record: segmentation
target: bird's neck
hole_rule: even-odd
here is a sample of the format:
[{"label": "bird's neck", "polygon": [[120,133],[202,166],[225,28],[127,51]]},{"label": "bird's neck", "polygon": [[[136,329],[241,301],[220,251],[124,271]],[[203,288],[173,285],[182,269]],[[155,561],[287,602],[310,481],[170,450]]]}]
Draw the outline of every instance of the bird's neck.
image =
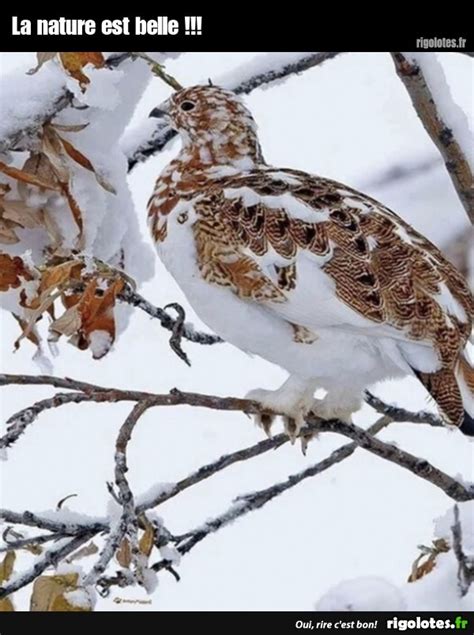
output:
[{"label": "bird's neck", "polygon": [[156,183],[155,188],[148,205],[148,215],[155,240],[160,241],[164,239],[166,232],[166,217],[173,211],[180,200],[191,198],[217,180],[251,170],[265,165],[256,135],[249,135],[248,138],[241,137],[235,140],[227,138],[224,142],[213,136],[198,143],[191,143],[184,138],[183,148],[175,159],[171,161],[161,174]]},{"label": "bird's neck", "polygon": [[264,161],[260,145],[253,130],[249,129],[231,135],[217,132],[203,131],[196,138],[192,139],[183,134],[183,147],[177,159],[191,171],[206,171],[218,167],[226,167],[244,171],[251,169],[258,165],[262,165]]}]

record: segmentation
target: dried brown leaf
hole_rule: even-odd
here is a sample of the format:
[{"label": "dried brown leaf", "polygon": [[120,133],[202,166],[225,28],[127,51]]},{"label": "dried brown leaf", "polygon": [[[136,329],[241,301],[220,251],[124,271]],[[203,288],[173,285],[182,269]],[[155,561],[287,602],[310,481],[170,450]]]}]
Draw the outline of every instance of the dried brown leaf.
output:
[{"label": "dried brown leaf", "polygon": [[87,557],[94,554],[98,553],[99,549],[94,542],[90,542],[89,544],[81,548],[77,551],[72,554],[67,560],[68,563]]},{"label": "dried brown leaf", "polygon": [[36,175],[6,164],[0,161],[0,171],[14,179],[19,181],[25,183],[49,190],[58,191],[60,186],[56,183],[45,181],[40,178]]},{"label": "dried brown leaf", "polygon": [[50,576],[41,576],[35,580],[32,595],[30,601],[30,611],[35,612],[39,611],[46,612],[60,611],[75,612],[91,611],[87,609],[73,605],[66,599],[65,594],[78,589],[78,573],[67,574]]},{"label": "dried brown leaf", "polygon": [[60,58],[63,66],[68,74],[77,80],[83,92],[90,82],[89,78],[83,73],[83,69],[87,64],[91,64],[96,68],[102,68],[105,64],[105,60],[101,52],[60,52]]},{"label": "dried brown leaf", "polygon": [[42,66],[47,62],[54,58],[58,54],[55,52],[39,52],[36,54],[37,60],[37,66],[27,71],[27,74],[32,75],[39,71]]},{"label": "dried brown leaf", "polygon": [[0,599],[0,612],[14,612],[15,610],[12,602],[10,598],[6,597],[7,598]]},{"label": "dried brown leaf", "polygon": [[82,212],[77,202],[72,194],[70,189],[68,185],[64,183],[63,188],[63,192],[67,200],[73,217],[79,230],[79,242],[78,249],[82,248],[83,234],[83,223]]},{"label": "dried brown leaf", "polygon": [[129,540],[125,537],[122,541],[120,546],[116,553],[116,558],[119,564],[124,568],[130,568],[131,560],[131,548]]},{"label": "dried brown leaf", "polygon": [[20,240],[18,236],[14,230],[19,226],[9,221],[0,218],[0,244],[17,244]]},{"label": "dried brown leaf", "polygon": [[17,256],[13,257],[7,254],[0,252],[0,291],[7,291],[11,288],[18,288],[22,282],[21,277],[25,280],[31,280],[32,278],[31,274],[24,264],[23,260]]},{"label": "dried brown leaf", "polygon": [[41,226],[41,222],[42,218],[37,208],[28,206],[22,201],[2,199],[0,205],[3,210],[2,215],[4,219],[10,220],[24,228],[35,228]]},{"label": "dried brown leaf", "polygon": [[9,580],[13,571],[16,555],[14,551],[8,551],[5,556],[3,560],[0,564],[0,584],[1,584]]},{"label": "dried brown leaf", "polygon": [[83,154],[70,142],[62,137],[59,137],[64,148],[69,157],[73,159],[77,163],[86,169],[94,173],[97,181],[106,191],[116,194],[116,191],[110,183],[101,175],[97,172],[89,159]]},{"label": "dried brown leaf", "polygon": [[148,558],[152,551],[154,545],[155,535],[155,529],[148,519],[144,514],[141,519],[145,527],[145,529],[139,541],[139,551],[143,554]]},{"label": "dried brown leaf", "polygon": [[58,133],[54,129],[51,125],[45,125],[43,128],[42,143],[41,148],[42,152],[48,159],[51,164],[54,173],[61,184],[68,184],[70,179],[70,172],[66,155]]}]

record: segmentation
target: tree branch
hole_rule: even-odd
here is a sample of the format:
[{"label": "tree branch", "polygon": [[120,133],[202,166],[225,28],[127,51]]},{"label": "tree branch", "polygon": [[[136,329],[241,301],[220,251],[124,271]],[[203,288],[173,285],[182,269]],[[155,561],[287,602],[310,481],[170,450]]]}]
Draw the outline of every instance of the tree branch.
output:
[{"label": "tree branch", "polygon": [[[473,178],[471,169],[458,140],[454,137],[453,132],[442,118],[439,107],[434,96],[418,63],[414,60],[410,60],[403,53],[397,52],[392,54],[397,74],[403,83],[407,91],[418,116],[427,132],[441,154],[448,172],[461,202],[467,213],[472,223],[474,223],[474,213],[472,184]],[[442,74],[442,68],[439,72]]]},{"label": "tree branch", "polygon": [[210,345],[224,342],[221,338],[212,334],[198,332],[190,325],[184,323],[185,316],[182,307],[176,303],[167,306],[173,308],[180,307],[179,315],[182,312],[181,318],[176,319],[171,317],[166,310],[153,305],[139,294],[127,286],[117,298],[122,301],[145,312],[152,317],[159,320],[162,327],[170,331],[175,335],[177,329],[179,329],[179,335],[178,344],[181,336],[192,342],[204,345]]},{"label": "tree branch", "polygon": [[460,592],[462,597],[466,595],[471,585],[474,581],[474,561],[472,557],[469,557],[464,553],[462,535],[462,529],[459,514],[459,508],[456,504],[453,511],[454,513],[454,523],[451,528],[453,539],[453,550],[458,563],[458,580]]},{"label": "tree branch", "polygon": [[55,566],[91,538],[94,533],[90,533],[76,536],[70,539],[64,539],[52,547],[36,559],[32,567],[23,573],[14,575],[7,583],[0,587],[0,599],[26,586],[37,578],[49,567]]},{"label": "tree branch", "polygon": [[[30,124],[26,126],[21,121],[21,126],[17,129],[12,131],[5,137],[0,139],[0,154],[14,150],[17,151],[30,149],[32,139],[36,137],[38,133],[44,125],[52,121],[60,112],[73,103],[74,99],[74,94],[63,85],[53,99],[50,106],[44,111],[40,111],[32,115]],[[110,55],[106,61],[105,66],[110,69],[116,68],[131,57],[131,53],[119,53]]]},{"label": "tree branch", "polygon": [[[35,564],[33,568],[8,583],[0,592],[5,595],[29,583],[49,566],[63,558],[98,533],[109,534],[98,559],[86,578],[86,585],[94,583],[103,590],[114,584],[124,585],[136,582],[146,587],[146,564],[138,546],[138,518],[144,511],[156,507],[185,490],[233,465],[277,448],[288,442],[287,436],[282,434],[249,447],[223,456],[170,486],[135,500],[126,477],[127,466],[126,451],[136,424],[145,411],[152,407],[183,405],[258,414],[263,413],[258,403],[244,399],[183,392],[174,389],[168,394],[156,394],[140,391],[113,389],[68,378],[63,379],[49,376],[32,377],[13,375],[0,375],[0,385],[15,384],[19,385],[40,384],[72,390],[41,401],[13,416],[3,442],[11,445],[34,420],[40,412],[69,403],[135,401],[133,409],[121,427],[116,441],[115,464],[115,481],[118,491],[118,501],[122,509],[119,521],[115,523],[109,519],[96,519],[62,522],[60,510],[52,517],[26,512],[20,513],[0,509],[0,518],[8,523],[26,525],[51,532],[51,540],[58,541]],[[322,420],[310,415],[300,435],[303,439],[320,432],[331,432],[351,438],[352,442],[339,448],[324,460],[268,488],[238,497],[226,512],[205,524],[181,536],[174,536],[166,531],[160,538],[160,547],[170,541],[178,544],[178,553],[185,554],[208,535],[227,525],[237,518],[264,505],[269,501],[304,480],[318,474],[351,455],[359,447],[402,467],[439,488],[456,501],[474,500],[474,489],[459,482],[424,460],[373,436],[392,421],[406,421],[412,418],[418,422],[438,426],[440,422],[429,413],[412,413],[386,404],[369,393],[366,399],[385,415],[367,430],[339,420]],[[104,574],[113,557],[125,539],[129,541],[133,571],[130,576],[118,575],[110,579]],[[152,570],[168,569],[175,575],[171,562],[165,558],[153,565]],[[35,544],[32,538],[23,538],[15,548],[21,548],[25,544]],[[38,545],[47,542],[47,536],[38,536]]]}]

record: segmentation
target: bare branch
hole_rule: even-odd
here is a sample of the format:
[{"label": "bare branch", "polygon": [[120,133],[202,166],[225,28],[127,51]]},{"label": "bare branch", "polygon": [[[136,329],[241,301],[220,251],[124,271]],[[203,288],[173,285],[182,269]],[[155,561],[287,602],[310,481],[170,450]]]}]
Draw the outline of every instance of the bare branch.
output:
[{"label": "bare branch", "polygon": [[[354,425],[337,420],[323,421],[310,416],[306,419],[308,432],[329,431],[349,437],[365,449],[410,471],[443,490],[448,496],[458,501],[474,499],[474,492],[436,468],[426,461],[399,449],[392,445],[383,443],[373,438],[364,430]],[[164,395],[143,392],[114,389],[91,390],[89,385],[88,392],[69,395],[59,395],[58,405],[65,403],[86,401],[101,402],[133,401],[146,403],[146,407],[186,405],[221,410],[240,411],[251,414],[261,414],[262,410],[257,402],[231,397],[220,397],[180,391],[175,389]],[[14,432],[9,429],[1,441],[5,445],[14,441],[26,429],[25,418],[21,419],[23,423],[18,423],[13,414]],[[439,425],[438,420],[429,413],[422,413],[414,419],[434,425]],[[408,421],[413,414],[396,408],[392,415],[399,420]],[[391,410],[389,406],[385,406],[384,413],[390,415]],[[380,405],[380,401],[371,396],[372,401]],[[42,376],[43,383],[47,383],[47,377]],[[27,416],[26,420],[30,423],[33,419]],[[53,382],[56,378],[48,378]]]},{"label": "bare branch", "polygon": [[140,418],[149,407],[148,401],[140,401],[134,407],[121,427],[116,441],[115,460],[115,482],[119,493],[118,497],[123,510],[119,520],[115,527],[111,530],[97,561],[85,579],[85,585],[94,584],[104,572],[112,558],[117,551],[124,538],[129,540],[133,557],[135,562],[136,573],[139,573],[139,567],[137,563],[138,551],[138,524],[134,498],[125,474],[128,470],[127,461],[127,448],[134,428]]},{"label": "bare branch", "polygon": [[413,105],[425,129],[443,157],[444,162],[460,200],[470,219],[474,224],[474,213],[472,185],[473,181],[472,171],[459,143],[454,137],[453,132],[442,118],[434,96],[427,83],[422,70],[416,62],[408,59],[404,54],[397,52],[392,54],[397,74],[407,90]]},{"label": "bare branch", "polygon": [[[145,312],[152,317],[158,319],[162,327],[174,333],[178,323],[181,336],[192,342],[206,345],[210,345],[224,342],[221,338],[212,334],[196,332],[190,324],[181,324],[180,320],[173,319],[164,309],[154,306],[139,294],[131,289],[130,287],[126,287],[118,297],[121,300]],[[180,305],[174,303],[171,305],[167,305],[175,308]]]},{"label": "bare branch", "polygon": [[6,546],[0,548],[0,553],[21,549],[24,549],[29,547],[43,544],[50,541],[59,540],[60,538],[64,538],[64,535],[56,534],[41,534],[43,535],[32,536],[18,539],[13,541],[9,540],[5,540]]},{"label": "bare branch", "polygon": [[[321,473],[352,455],[359,446],[354,442],[342,446],[331,453],[328,457],[298,473],[291,475],[286,479],[267,488],[237,497],[230,508],[222,514],[215,517],[204,524],[181,537],[181,543],[178,547],[179,552],[184,555],[205,538],[209,535],[230,524],[243,515],[261,508],[272,499],[297,485],[305,480]],[[391,422],[390,417],[382,417],[366,431],[368,435],[375,435]],[[156,572],[164,568],[166,561],[161,560],[152,567]]]},{"label": "bare branch", "polygon": [[61,521],[61,513],[57,512],[57,520],[51,520],[51,518],[38,514],[34,514],[28,511],[20,513],[4,509],[0,509],[0,519],[8,523],[33,527],[46,530],[62,536],[72,536],[82,534],[86,532],[97,533],[108,531],[109,527],[105,519],[98,519],[92,518],[88,521],[84,520],[85,515],[81,513],[81,522],[71,522],[68,518],[68,522]]},{"label": "bare branch", "polygon": [[285,434],[280,434],[270,439],[266,439],[249,447],[222,456],[218,459],[209,464],[203,466],[188,476],[165,488],[160,492],[151,496],[142,495],[139,499],[137,506],[137,514],[157,506],[174,497],[186,489],[209,478],[217,473],[238,462],[241,462],[260,455],[271,450],[275,450],[289,442],[289,437]]},{"label": "bare branch", "polygon": [[424,424],[428,424],[435,427],[446,427],[443,423],[441,419],[432,413],[427,411],[412,412],[386,403],[374,395],[369,391],[365,391],[365,401],[378,412],[389,416],[393,421],[402,422],[407,422]]},{"label": "bare branch", "polygon": [[[139,515],[146,510],[157,506],[235,463],[247,460],[288,443],[288,437],[282,434],[249,447],[223,456],[161,491],[135,501],[126,477],[127,467],[126,452],[136,423],[146,410],[153,407],[183,405],[221,410],[240,411],[253,414],[262,413],[258,403],[244,399],[184,392],[174,389],[168,394],[155,394],[146,392],[106,388],[93,384],[48,376],[34,377],[10,375],[0,375],[0,385],[15,384],[42,384],[72,390],[41,401],[13,416],[3,442],[12,444],[42,411],[69,403],[135,401],[134,408],[121,427],[116,441],[115,464],[115,480],[118,502],[122,509],[118,523],[112,523],[107,519],[97,519],[61,522],[61,509],[52,518],[27,512],[22,514],[0,509],[0,518],[9,523],[31,526],[51,532],[51,540],[59,541],[47,554],[58,554],[57,544],[69,554],[77,545],[70,549],[62,543],[66,536],[83,543],[99,533],[109,534],[98,558],[86,579],[86,584],[95,584],[105,592],[111,585],[144,584],[146,562],[139,551],[138,540]],[[386,404],[369,393],[366,400],[385,415],[367,431],[352,424],[337,420],[322,420],[310,415],[301,434],[302,439],[316,433],[331,432],[349,437],[353,442],[343,446],[322,461],[266,489],[238,497],[226,512],[205,524],[181,536],[174,536],[167,531],[159,532],[159,547],[170,541],[176,543],[181,554],[187,553],[206,536],[227,525],[237,518],[264,505],[269,501],[305,479],[318,474],[351,455],[359,447],[408,470],[439,488],[456,501],[474,500],[474,488],[457,481],[426,461],[372,436],[393,421],[413,421],[438,426],[440,421],[430,413],[413,413]],[[111,578],[104,575],[111,560],[126,538],[131,551],[133,571],[129,575],[121,574]],[[39,562],[39,568],[31,569],[8,584],[8,592],[27,584],[49,565],[43,560],[54,556],[46,555]],[[152,566],[155,571],[166,569],[175,575],[171,562],[165,559]],[[34,539],[22,539],[15,548],[20,548]],[[41,536],[37,539],[42,543],[48,541],[48,536]]]}]

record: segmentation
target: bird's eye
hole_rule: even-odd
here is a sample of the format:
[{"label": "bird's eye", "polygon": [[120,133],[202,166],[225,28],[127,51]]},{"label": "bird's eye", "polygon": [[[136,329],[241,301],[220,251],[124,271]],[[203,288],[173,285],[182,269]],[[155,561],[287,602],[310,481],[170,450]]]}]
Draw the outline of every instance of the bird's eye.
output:
[{"label": "bird's eye", "polygon": [[184,101],[181,105],[181,110],[186,111],[190,111],[194,109],[195,108],[195,104],[193,102],[189,101]]}]

